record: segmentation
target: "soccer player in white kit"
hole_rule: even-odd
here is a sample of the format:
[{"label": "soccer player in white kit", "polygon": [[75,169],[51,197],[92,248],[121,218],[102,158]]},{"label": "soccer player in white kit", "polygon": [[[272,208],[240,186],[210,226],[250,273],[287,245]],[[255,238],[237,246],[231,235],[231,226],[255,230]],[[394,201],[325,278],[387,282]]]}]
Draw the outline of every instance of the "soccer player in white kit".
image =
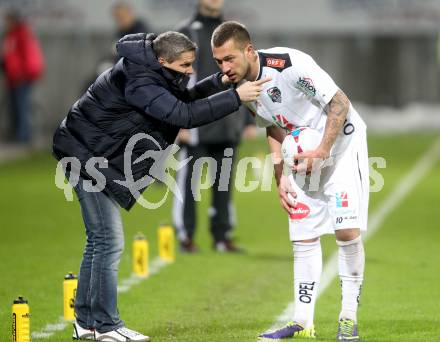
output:
[{"label": "soccer player in white kit", "polygon": [[[264,84],[257,101],[245,104],[255,113],[257,123],[266,127],[268,143],[272,153],[280,160],[274,163],[275,174],[281,205],[289,215],[290,237],[293,243],[295,311],[293,321],[277,331],[261,334],[258,338],[270,340],[297,337],[315,337],[313,318],[318,286],[322,269],[322,258],[320,235],[334,232],[339,250],[339,275],[341,281],[342,301],[337,339],[344,341],[359,341],[356,316],[363,279],[365,257],[361,234],[367,227],[367,219],[369,186],[368,159],[365,124],[344,94],[325,71],[321,69],[309,55],[294,49],[280,47],[255,51],[249,33],[242,24],[230,21],[222,24],[213,32],[211,43],[214,57],[223,73],[228,76],[231,82],[236,84],[246,80],[253,81],[269,77],[273,80]],[[298,127],[307,126],[319,131],[323,136],[317,150],[305,152],[298,156],[300,163],[294,166],[294,172],[312,172],[312,160],[323,160],[327,166],[322,168],[318,185],[300,188],[283,170],[280,147],[284,138]]]}]

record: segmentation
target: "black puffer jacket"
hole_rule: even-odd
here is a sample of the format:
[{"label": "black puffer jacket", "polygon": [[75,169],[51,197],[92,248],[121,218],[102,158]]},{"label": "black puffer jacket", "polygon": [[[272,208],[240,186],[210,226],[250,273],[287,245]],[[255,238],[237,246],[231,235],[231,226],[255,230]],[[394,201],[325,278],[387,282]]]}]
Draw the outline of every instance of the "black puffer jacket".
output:
[{"label": "black puffer jacket", "polygon": [[124,167],[124,151],[130,137],[138,133],[147,133],[157,141],[161,148],[150,140],[144,139],[135,144],[131,167],[135,181],[148,175],[154,160],[149,158],[140,163],[133,164],[134,160],[147,151],[162,151],[174,141],[180,128],[191,128],[206,124],[222,118],[238,109],[241,103],[235,90],[222,86],[220,73],[200,81],[193,89],[186,89],[185,76],[163,67],[158,62],[152,47],[153,34],[127,35],[117,43],[117,50],[121,58],[115,66],[101,74],[82,97],[72,106],[68,114],[55,133],[53,143],[54,156],[59,160],[64,157],[76,157],[81,162],[81,175],[86,178],[93,179],[86,171],[84,167],[91,157],[105,157],[108,163],[105,168],[97,168],[106,178],[105,192],[112,197],[124,208],[128,210],[133,206],[136,200],[127,187],[119,184],[114,180],[125,180]]}]

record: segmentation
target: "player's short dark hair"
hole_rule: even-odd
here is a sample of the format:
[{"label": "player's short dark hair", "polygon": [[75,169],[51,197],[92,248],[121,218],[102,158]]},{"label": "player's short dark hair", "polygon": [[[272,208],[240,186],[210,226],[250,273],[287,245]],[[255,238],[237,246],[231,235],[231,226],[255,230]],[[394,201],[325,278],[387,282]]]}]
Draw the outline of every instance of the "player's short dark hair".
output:
[{"label": "player's short dark hair", "polygon": [[163,33],[156,37],[153,41],[153,50],[155,51],[157,58],[162,57],[169,63],[173,62],[180,57],[182,53],[187,52],[191,52],[196,50],[196,44],[190,40],[187,36],[181,33],[172,31],[168,31]]},{"label": "player's short dark hair", "polygon": [[22,12],[19,8],[15,6],[10,6],[12,7],[7,8],[5,12],[5,17],[8,21],[9,20],[14,23],[17,23],[23,20],[24,20],[24,16]]},{"label": "player's short dark hair", "polygon": [[242,47],[251,42],[250,34],[244,25],[238,22],[234,21],[226,21],[217,27],[214,31],[212,35],[211,43],[213,47],[219,47],[229,40],[232,39]]},{"label": "player's short dark hair", "polygon": [[131,5],[125,0],[118,0],[113,4],[112,9],[113,11],[122,10],[126,10],[132,12],[133,12],[133,9]]}]

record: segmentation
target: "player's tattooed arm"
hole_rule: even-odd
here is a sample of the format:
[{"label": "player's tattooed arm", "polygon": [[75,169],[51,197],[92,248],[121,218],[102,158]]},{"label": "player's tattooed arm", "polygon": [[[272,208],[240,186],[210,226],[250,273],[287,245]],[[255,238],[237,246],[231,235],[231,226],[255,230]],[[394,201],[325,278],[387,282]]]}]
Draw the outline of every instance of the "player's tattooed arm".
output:
[{"label": "player's tattooed arm", "polygon": [[327,116],[327,120],[324,133],[319,149],[328,156],[333,145],[337,137],[340,133],[344,124],[347,115],[349,110],[350,104],[348,97],[344,94],[342,90],[338,90],[330,102]]},{"label": "player's tattooed arm", "polygon": [[346,95],[340,90],[338,90],[329,103],[326,124],[322,141],[316,150],[304,152],[294,156],[294,160],[297,164],[292,167],[295,172],[304,172],[308,173],[312,171],[314,162],[317,161],[323,162],[329,157],[331,149],[338,135],[340,134],[350,107],[350,102]]}]

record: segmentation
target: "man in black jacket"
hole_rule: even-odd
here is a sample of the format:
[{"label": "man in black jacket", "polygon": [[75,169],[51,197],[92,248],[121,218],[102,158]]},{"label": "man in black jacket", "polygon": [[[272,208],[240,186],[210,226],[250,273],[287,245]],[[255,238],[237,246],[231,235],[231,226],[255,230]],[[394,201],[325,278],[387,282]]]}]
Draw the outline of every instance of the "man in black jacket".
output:
[{"label": "man in black jacket", "polygon": [[[124,245],[123,230],[119,207],[129,210],[136,203],[136,198],[158,174],[153,170],[158,167],[155,162],[166,158],[167,147],[173,143],[181,127],[192,128],[215,121],[237,110],[241,102],[255,100],[259,95],[262,82],[248,82],[235,89],[227,87],[227,77],[220,74],[215,74],[198,83],[192,89],[186,89],[188,78],[193,71],[192,64],[195,58],[195,44],[184,35],[176,32],[167,32],[158,36],[142,34],[129,35],[117,42],[117,50],[121,58],[114,67],[101,74],[82,97],[74,104],[54,135],[53,150],[55,157],[64,162],[69,159],[70,164],[65,164],[66,173],[77,194],[86,230],[87,240],[81,265],[75,304],[74,339],[95,339],[101,341],[150,341],[149,337],[126,328],[118,313],[117,306],[117,280],[118,266]],[[128,165],[134,182],[146,180],[140,188],[133,189],[133,185],[124,182]],[[144,139],[131,146],[131,153],[126,153],[131,137],[138,134],[148,135],[149,139]],[[139,161],[146,152],[155,157]]]},{"label": "man in black jacket", "polygon": [[[196,252],[197,248],[193,241],[197,225],[196,202],[194,194],[198,191],[197,187],[201,176],[201,164],[195,162],[202,157],[208,157],[213,158],[209,174],[213,177],[212,194],[212,203],[209,209],[210,227],[214,248],[221,252],[235,252],[239,250],[233,243],[230,237],[235,221],[234,207],[231,200],[232,175],[233,163],[227,172],[222,162],[226,156],[235,161],[236,149],[240,142],[243,132],[249,133],[255,128],[251,114],[246,108],[241,106],[240,110],[220,120],[201,127],[188,130],[181,130],[178,137],[181,148],[180,154],[181,158],[193,157],[191,161],[177,172],[177,183],[182,195],[182,200],[176,196],[173,205],[173,221],[180,243],[181,252]],[[200,80],[218,71],[218,67],[212,56],[211,43],[211,36],[215,28],[223,22],[222,11],[224,0],[199,0],[196,14],[178,29],[198,45],[196,60],[194,64],[195,72],[191,77],[191,81]],[[229,181],[227,185],[223,186],[220,180],[221,176]]]},{"label": "man in black jacket", "polygon": [[151,32],[149,25],[146,24],[144,20],[141,20],[136,16],[132,7],[129,3],[124,0],[119,0],[113,5],[112,10],[112,14],[115,22],[117,26],[117,30],[116,35],[118,40],[126,35],[147,32]]}]

